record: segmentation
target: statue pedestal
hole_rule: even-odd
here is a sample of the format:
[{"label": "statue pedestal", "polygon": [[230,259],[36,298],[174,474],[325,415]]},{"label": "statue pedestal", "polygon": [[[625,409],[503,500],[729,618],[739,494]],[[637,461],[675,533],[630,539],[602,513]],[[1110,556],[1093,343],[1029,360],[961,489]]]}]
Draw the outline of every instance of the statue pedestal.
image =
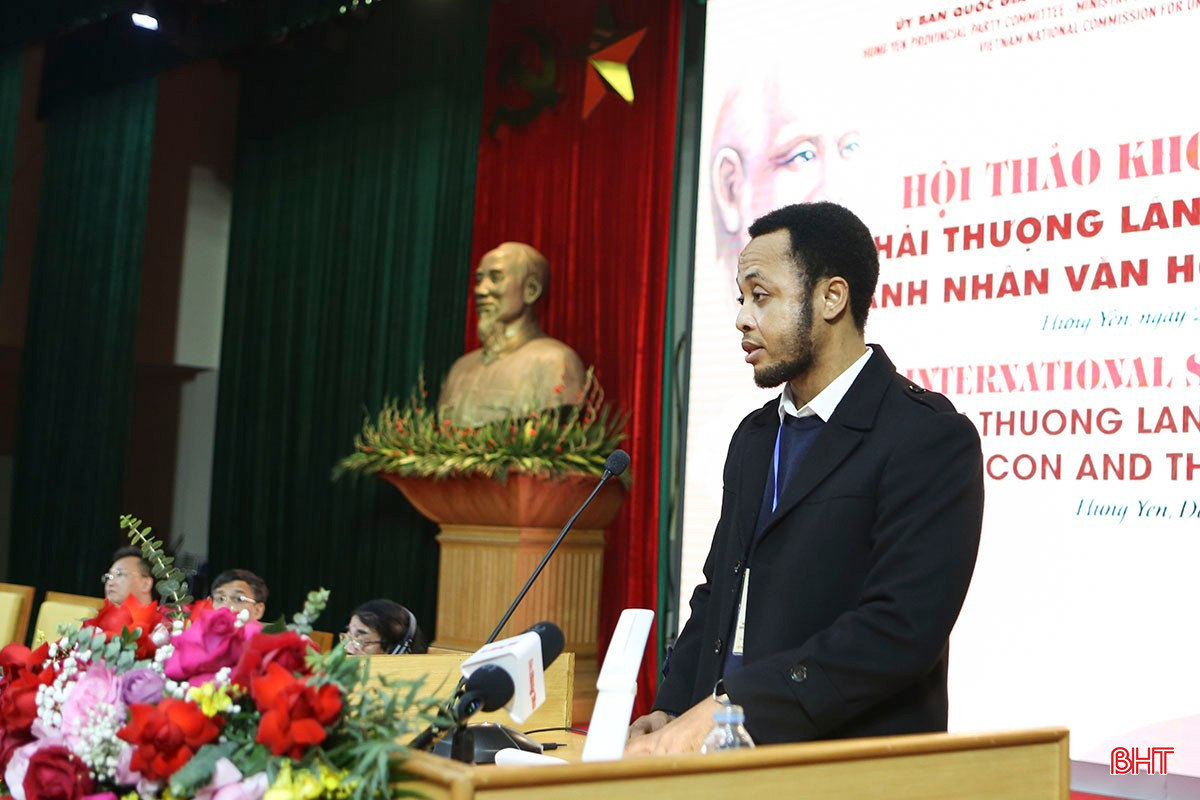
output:
[{"label": "statue pedestal", "polygon": [[[487,478],[434,480],[382,474],[423,514],[439,524],[439,580],[435,646],[470,651],[481,646],[573,512],[587,498],[598,480],[591,476],[568,476],[558,479],[541,479],[525,475],[511,475],[506,485]],[[501,633],[501,638],[518,634],[540,620],[553,621],[563,629],[567,651],[576,653],[573,720],[578,723],[590,718],[598,672],[598,628],[605,527],[613,520],[626,491],[617,481],[609,481],[581,516]]]}]

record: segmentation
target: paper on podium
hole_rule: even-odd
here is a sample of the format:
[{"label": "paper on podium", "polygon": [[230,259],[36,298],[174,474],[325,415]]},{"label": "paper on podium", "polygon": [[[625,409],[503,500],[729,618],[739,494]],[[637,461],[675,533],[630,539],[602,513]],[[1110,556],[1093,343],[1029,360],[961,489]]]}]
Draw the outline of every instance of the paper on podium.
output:
[{"label": "paper on podium", "polygon": [[637,678],[654,615],[653,611],[646,609],[625,609],[620,617],[609,646],[597,680],[597,696],[581,759],[586,762],[620,759],[623,754],[637,689]]}]

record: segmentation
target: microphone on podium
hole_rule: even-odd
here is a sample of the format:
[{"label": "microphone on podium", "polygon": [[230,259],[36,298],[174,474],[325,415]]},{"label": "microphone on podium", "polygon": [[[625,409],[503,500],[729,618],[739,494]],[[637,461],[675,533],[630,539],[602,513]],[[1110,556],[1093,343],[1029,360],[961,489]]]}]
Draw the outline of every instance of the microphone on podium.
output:
[{"label": "microphone on podium", "polygon": [[582,512],[587,508],[603,486],[611,478],[621,475],[630,465],[630,455],[622,449],[616,449],[607,457],[602,475],[590,495],[569,519],[501,619],[499,623],[486,640],[485,645],[495,640],[548,562],[560,545]]},{"label": "microphone on podium", "polygon": [[[545,700],[544,669],[561,653],[566,640],[559,626],[541,621],[521,635],[496,642],[498,636],[579,517],[610,478],[622,475],[630,464],[630,455],[622,449],[616,449],[606,459],[603,473],[589,496],[568,520],[482,647],[462,664],[463,677],[455,691],[455,697],[464,696],[471,678],[489,664],[502,668],[513,680],[513,693],[501,703],[517,723],[523,722]],[[529,752],[542,753],[541,745],[524,734],[505,726],[490,723],[468,726],[463,725],[464,716],[454,718],[451,727],[430,726],[410,744],[415,749],[427,749],[435,737],[452,727],[455,733],[440,740],[433,747],[434,753],[476,763],[493,763],[496,750],[514,747]],[[531,634],[538,636],[537,659],[533,655],[531,639],[516,642]],[[457,702],[450,712],[457,710]]]},{"label": "microphone on podium", "polygon": [[514,688],[502,705],[516,723],[523,723],[545,700],[544,669],[554,661],[564,648],[565,638],[560,628],[553,623],[543,621],[536,624],[524,633],[485,645],[461,664],[462,675],[469,681],[478,670],[494,667],[502,670],[511,678]]},{"label": "microphone on podium", "polygon": [[[466,720],[477,711],[494,711],[505,707],[516,722],[523,722],[545,699],[544,667],[550,665],[562,651],[565,641],[561,628],[550,622],[540,622],[519,635],[489,644],[470,656],[462,665],[463,677],[453,697],[442,710],[443,721],[433,723],[412,740],[409,746],[420,751],[432,747],[435,754],[475,763],[491,763],[496,750],[513,747],[540,752],[541,746],[521,733],[496,724],[465,725]],[[439,736],[449,731],[453,733],[438,740]]]}]

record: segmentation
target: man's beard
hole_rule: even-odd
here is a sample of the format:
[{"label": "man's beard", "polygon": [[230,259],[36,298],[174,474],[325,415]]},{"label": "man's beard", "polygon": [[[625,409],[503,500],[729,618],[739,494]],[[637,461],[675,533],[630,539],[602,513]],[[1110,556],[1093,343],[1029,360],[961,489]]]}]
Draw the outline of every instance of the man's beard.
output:
[{"label": "man's beard", "polygon": [[809,371],[813,366],[815,359],[812,342],[812,313],[806,298],[801,304],[797,317],[793,335],[789,341],[783,343],[791,353],[791,357],[782,362],[763,366],[754,370],[755,384],[761,388],[773,388],[800,376]]},{"label": "man's beard", "polygon": [[499,349],[505,337],[505,325],[497,316],[480,316],[477,323],[477,332],[483,349]]}]

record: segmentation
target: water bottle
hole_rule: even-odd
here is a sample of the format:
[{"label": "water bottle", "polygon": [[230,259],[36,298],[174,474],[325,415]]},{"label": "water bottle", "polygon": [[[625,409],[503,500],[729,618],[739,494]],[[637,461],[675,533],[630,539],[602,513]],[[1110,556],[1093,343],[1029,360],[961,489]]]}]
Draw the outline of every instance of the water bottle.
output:
[{"label": "water bottle", "polygon": [[740,748],[751,748],[755,746],[753,741],[744,726],[745,717],[743,709],[740,705],[724,705],[713,714],[714,726],[703,742],[700,752],[704,754],[721,750]]}]

